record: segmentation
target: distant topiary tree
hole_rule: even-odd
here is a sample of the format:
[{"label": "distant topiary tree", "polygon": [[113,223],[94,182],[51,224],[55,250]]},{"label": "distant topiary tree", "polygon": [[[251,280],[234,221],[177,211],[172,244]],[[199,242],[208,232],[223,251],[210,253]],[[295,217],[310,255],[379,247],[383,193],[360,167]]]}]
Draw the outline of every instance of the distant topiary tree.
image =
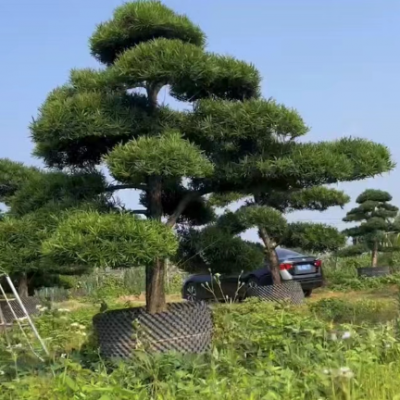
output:
[{"label": "distant topiary tree", "polygon": [[367,189],[357,197],[356,202],[358,206],[349,211],[346,215],[343,221],[361,223],[357,226],[346,229],[343,233],[353,239],[353,245],[346,248],[339,252],[339,255],[346,256],[352,256],[370,251],[372,256],[371,259],[371,266],[376,268],[378,261],[378,255],[380,251],[390,251],[397,250],[394,245],[385,246],[387,235],[400,232],[400,224],[396,218],[399,208],[389,203],[393,197],[387,192],[379,190]]}]

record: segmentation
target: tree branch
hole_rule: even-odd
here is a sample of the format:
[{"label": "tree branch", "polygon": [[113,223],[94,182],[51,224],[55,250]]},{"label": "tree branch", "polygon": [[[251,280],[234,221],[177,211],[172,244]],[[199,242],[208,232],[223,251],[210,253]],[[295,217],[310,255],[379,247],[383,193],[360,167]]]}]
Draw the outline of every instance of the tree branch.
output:
[{"label": "tree branch", "polygon": [[135,185],[125,184],[122,184],[118,185],[113,185],[109,186],[104,190],[107,192],[113,192],[118,190],[129,189],[142,190],[146,190],[146,186],[144,185],[139,185],[141,184]]},{"label": "tree branch", "polygon": [[154,111],[157,108],[158,104],[158,94],[160,90],[163,85],[161,84],[155,84],[151,85],[146,85],[146,88],[148,100],[150,108]]},{"label": "tree branch", "polygon": [[185,195],[180,201],[177,206],[174,212],[168,219],[166,225],[170,227],[174,227],[178,219],[189,203],[199,196],[198,192],[190,192]]},{"label": "tree branch", "polygon": [[129,212],[133,214],[140,215],[146,215],[147,217],[148,211],[144,209],[138,209],[136,210],[130,210]]},{"label": "tree branch", "polygon": [[181,199],[176,208],[174,212],[168,219],[166,225],[171,228],[174,227],[178,219],[185,209],[189,203],[197,198],[202,196],[206,194],[208,194],[209,191],[205,189],[200,189],[200,190],[189,192]]}]

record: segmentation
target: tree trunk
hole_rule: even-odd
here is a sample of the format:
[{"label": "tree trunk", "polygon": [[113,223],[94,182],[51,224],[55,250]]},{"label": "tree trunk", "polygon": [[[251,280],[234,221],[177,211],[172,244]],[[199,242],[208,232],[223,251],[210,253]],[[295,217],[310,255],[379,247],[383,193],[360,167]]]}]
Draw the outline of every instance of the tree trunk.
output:
[{"label": "tree trunk", "polygon": [[272,241],[267,232],[265,228],[259,228],[259,235],[262,240],[264,244],[265,252],[267,260],[268,259],[271,272],[272,278],[274,284],[281,284],[281,279],[279,265],[279,261],[275,250],[276,244]]},{"label": "tree trunk", "polygon": [[[159,313],[165,311],[166,307],[165,286],[165,265],[164,260],[156,259],[152,266],[146,266],[146,303],[147,311],[151,314]],[[162,216],[162,183],[161,178],[157,176],[149,177],[148,185],[149,209],[148,217],[161,222]]]},{"label": "tree trunk", "polygon": [[153,265],[146,268],[146,305],[148,313],[153,314],[162,312],[166,310],[165,282],[165,261],[160,259],[156,259]]},{"label": "tree trunk", "polygon": [[372,252],[372,256],[371,265],[372,267],[376,267],[378,262],[378,241],[375,241],[373,247]]},{"label": "tree trunk", "polygon": [[28,278],[26,273],[22,273],[19,279],[18,284],[18,293],[21,298],[23,298],[28,297],[29,293],[28,292]]}]

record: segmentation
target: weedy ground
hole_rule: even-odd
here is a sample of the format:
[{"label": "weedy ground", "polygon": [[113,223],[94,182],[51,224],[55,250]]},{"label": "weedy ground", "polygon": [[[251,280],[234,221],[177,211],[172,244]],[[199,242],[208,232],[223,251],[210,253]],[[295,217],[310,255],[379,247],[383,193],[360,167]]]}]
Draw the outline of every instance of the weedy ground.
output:
[{"label": "weedy ground", "polygon": [[[76,299],[54,304],[50,309],[43,308],[35,321],[51,352],[51,357],[42,362],[33,356],[24,337],[16,330],[0,337],[0,400],[68,400],[72,399],[99,400],[162,400],[226,400],[317,400],[322,399],[353,400],[400,400],[400,325],[398,275],[389,278],[373,280],[339,279],[340,283],[332,280],[330,286],[316,291],[304,306],[297,307],[281,304],[265,303],[253,300],[238,304],[213,304],[215,330],[213,348],[210,354],[195,357],[176,354],[152,355],[138,350],[128,362],[114,364],[100,358],[91,331],[91,319],[100,309],[98,296]],[[109,291],[105,299],[110,309],[144,304],[141,296],[117,296]],[[169,301],[179,301],[179,295],[170,295]]]}]

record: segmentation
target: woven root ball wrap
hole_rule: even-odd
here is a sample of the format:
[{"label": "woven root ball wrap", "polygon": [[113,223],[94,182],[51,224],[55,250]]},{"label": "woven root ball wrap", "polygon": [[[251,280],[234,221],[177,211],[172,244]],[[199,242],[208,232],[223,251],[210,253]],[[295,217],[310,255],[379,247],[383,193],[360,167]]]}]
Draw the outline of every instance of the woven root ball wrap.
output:
[{"label": "woven root ball wrap", "polygon": [[162,352],[174,351],[184,353],[201,353],[209,351],[211,347],[213,328],[211,309],[204,303],[190,302],[168,304],[166,312],[155,314],[148,314],[144,307],[108,311],[97,315],[92,320],[102,356],[108,358],[130,358],[136,349],[145,349],[149,351]]},{"label": "woven root ball wrap", "polygon": [[386,266],[388,267],[370,267],[358,268],[357,272],[359,276],[370,277],[378,277],[390,275],[391,273],[390,267]]},{"label": "woven root ball wrap", "polygon": [[[15,319],[14,315],[12,311],[13,310],[17,318],[22,318],[26,317],[26,316],[21,307],[16,299],[9,300],[10,305],[9,306],[4,299],[0,299],[0,307],[5,321],[4,322],[10,325]],[[23,298],[20,298],[25,308],[29,315],[33,315],[38,313],[39,311],[37,307],[40,305],[40,300],[34,297],[27,297]],[[13,309],[11,311],[10,307]]]},{"label": "woven root ball wrap", "polygon": [[261,299],[265,301],[272,301],[276,302],[287,301],[293,304],[298,305],[303,303],[304,299],[304,294],[300,283],[291,281],[286,283],[263,286],[258,286],[253,288],[249,288],[247,292],[247,297],[256,297]]}]

